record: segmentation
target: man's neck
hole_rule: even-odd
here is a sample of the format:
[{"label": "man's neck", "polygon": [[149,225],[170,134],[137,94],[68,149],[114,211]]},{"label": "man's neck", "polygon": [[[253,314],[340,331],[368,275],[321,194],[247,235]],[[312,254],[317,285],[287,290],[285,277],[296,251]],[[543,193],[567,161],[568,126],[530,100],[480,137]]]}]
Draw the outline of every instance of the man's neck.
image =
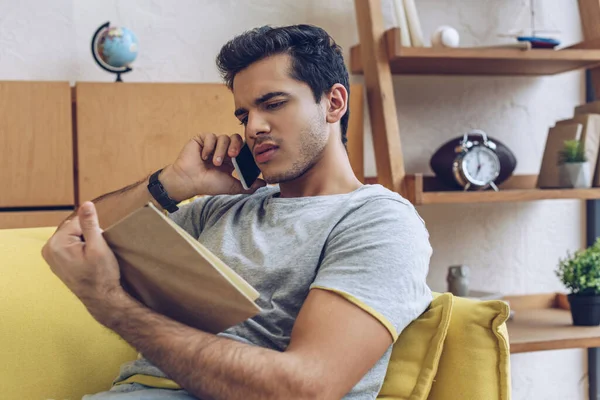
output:
[{"label": "man's neck", "polygon": [[319,161],[314,165],[300,177],[292,181],[279,183],[281,193],[280,197],[300,197],[317,196],[349,193],[359,188],[362,184],[355,176],[350,164],[345,148],[341,143],[327,147]]}]

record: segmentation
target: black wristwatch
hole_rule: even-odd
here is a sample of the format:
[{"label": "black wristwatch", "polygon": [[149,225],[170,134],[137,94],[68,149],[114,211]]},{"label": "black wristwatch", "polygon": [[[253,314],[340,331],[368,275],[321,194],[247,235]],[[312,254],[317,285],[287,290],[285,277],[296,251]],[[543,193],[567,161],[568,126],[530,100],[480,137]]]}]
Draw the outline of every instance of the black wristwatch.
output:
[{"label": "black wristwatch", "polygon": [[166,210],[170,213],[172,213],[178,210],[177,202],[171,198],[169,196],[162,184],[158,179],[159,175],[163,169],[160,169],[151,175],[147,188],[156,201]]}]

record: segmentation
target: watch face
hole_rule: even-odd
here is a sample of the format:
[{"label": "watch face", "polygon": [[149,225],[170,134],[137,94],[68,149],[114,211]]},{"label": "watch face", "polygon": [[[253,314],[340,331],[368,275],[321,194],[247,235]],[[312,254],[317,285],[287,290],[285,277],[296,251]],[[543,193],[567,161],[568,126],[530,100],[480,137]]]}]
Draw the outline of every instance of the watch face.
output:
[{"label": "watch face", "polygon": [[493,151],[486,147],[480,146],[475,146],[465,155],[462,161],[462,168],[466,179],[474,185],[483,186],[487,185],[495,180],[500,171],[500,164],[498,156]]}]

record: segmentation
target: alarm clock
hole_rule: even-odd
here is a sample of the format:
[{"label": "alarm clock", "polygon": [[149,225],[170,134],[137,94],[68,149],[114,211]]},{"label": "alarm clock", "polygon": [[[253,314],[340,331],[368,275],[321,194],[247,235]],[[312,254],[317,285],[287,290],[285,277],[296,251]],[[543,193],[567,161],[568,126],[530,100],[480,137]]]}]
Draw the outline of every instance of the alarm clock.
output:
[{"label": "alarm clock", "polygon": [[437,149],[430,159],[430,165],[438,181],[449,189],[470,190],[483,190],[489,188],[497,190],[499,185],[510,177],[514,171],[517,163],[514,155],[507,146],[498,140],[487,136],[483,131],[477,129],[469,131],[465,134],[450,140]]},{"label": "alarm clock", "polygon": [[[498,188],[494,182],[500,173],[501,167],[500,161],[496,152],[497,146],[493,141],[489,140],[485,132],[478,130],[473,130],[464,134],[463,139],[455,149],[456,156],[452,166],[452,172],[458,184],[466,190],[472,189],[477,190],[487,189],[489,186],[497,192]],[[480,136],[481,140],[474,140],[469,137],[477,135]]]}]

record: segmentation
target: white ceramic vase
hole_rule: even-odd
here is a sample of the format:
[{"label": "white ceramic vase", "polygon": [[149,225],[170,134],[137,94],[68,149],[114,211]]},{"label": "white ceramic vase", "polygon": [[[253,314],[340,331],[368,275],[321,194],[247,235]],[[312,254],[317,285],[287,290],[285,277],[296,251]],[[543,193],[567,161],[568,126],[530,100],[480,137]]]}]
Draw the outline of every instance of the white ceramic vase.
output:
[{"label": "white ceramic vase", "polygon": [[591,172],[589,162],[577,162],[573,163],[564,163],[559,166],[559,178],[561,187],[568,188],[587,188],[591,187]]}]

